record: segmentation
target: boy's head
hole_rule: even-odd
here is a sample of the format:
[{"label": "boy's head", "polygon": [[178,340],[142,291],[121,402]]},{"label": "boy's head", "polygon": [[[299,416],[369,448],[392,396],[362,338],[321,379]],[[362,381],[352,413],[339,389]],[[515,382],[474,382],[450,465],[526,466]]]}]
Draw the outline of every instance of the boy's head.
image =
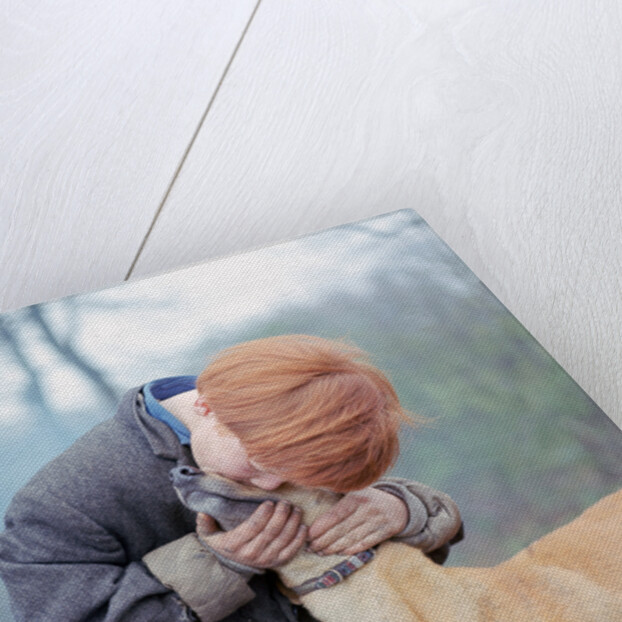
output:
[{"label": "boy's head", "polygon": [[300,485],[325,488],[341,492],[363,488],[379,478],[394,462],[399,451],[398,432],[400,422],[409,421],[388,378],[368,362],[368,355],[357,347],[342,342],[304,335],[285,335],[241,343],[219,353],[197,379],[197,389],[221,425],[240,440],[249,457],[267,470],[282,475],[286,480]]}]

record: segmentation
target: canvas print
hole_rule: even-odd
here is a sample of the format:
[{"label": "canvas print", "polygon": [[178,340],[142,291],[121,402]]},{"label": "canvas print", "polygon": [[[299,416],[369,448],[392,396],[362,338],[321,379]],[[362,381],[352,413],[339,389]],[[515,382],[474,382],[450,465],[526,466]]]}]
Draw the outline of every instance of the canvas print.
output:
[{"label": "canvas print", "polygon": [[69,297],[0,315],[0,504],[4,522],[0,536],[0,619],[10,621],[197,621],[450,622],[622,620],[622,433],[414,211],[406,209],[278,244],[90,294]]}]

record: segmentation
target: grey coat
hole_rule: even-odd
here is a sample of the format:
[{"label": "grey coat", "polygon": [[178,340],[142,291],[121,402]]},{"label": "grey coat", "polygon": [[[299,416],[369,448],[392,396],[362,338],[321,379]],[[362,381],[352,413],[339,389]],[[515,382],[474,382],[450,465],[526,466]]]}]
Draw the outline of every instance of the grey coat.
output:
[{"label": "grey coat", "polygon": [[[169,469],[181,464],[194,464],[189,448],[181,444],[170,427],[146,413],[140,386],[127,392],[115,416],[92,429],[62,454],[42,468],[14,497],[5,517],[5,530],[0,536],[0,575],[8,588],[16,621],[41,622],[189,622],[296,620],[292,608],[274,586],[274,574],[252,575],[229,568],[201,546],[195,534],[195,514],[180,504],[168,477]],[[451,498],[415,483],[387,477],[376,484],[406,500],[411,519],[399,539],[429,551],[446,544],[460,529],[460,515]]]}]

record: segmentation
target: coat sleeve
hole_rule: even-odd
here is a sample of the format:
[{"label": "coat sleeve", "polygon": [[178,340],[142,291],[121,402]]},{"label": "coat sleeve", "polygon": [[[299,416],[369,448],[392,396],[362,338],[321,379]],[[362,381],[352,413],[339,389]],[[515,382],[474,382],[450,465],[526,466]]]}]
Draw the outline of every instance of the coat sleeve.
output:
[{"label": "coat sleeve", "polygon": [[[254,592],[247,586],[247,581],[253,576],[253,572],[237,572],[221,563],[214,554],[203,545],[195,533],[191,533],[180,539],[158,548],[146,555],[143,560],[151,572],[165,585],[174,591],[190,606],[201,622],[215,622],[232,613],[255,596]],[[209,585],[211,589],[205,589]]]},{"label": "coat sleeve", "polygon": [[[203,590],[219,597],[194,601],[194,597],[180,589],[181,594],[155,576],[144,561],[127,561],[122,540],[106,530],[93,519],[50,493],[25,488],[15,496],[5,516],[6,529],[0,536],[0,573],[9,593],[16,622],[40,620],[61,620],[65,622],[187,622],[199,620],[206,622],[220,620],[255,596],[243,576],[222,567],[214,558],[205,553],[195,558],[187,536],[154,551],[155,559],[161,548],[174,565],[182,560],[193,559],[193,569],[200,574]],[[224,590],[232,594],[220,601]],[[199,615],[192,609],[196,604],[201,610]]]},{"label": "coat sleeve", "polygon": [[409,519],[405,529],[391,539],[419,548],[427,553],[439,548],[450,542],[454,543],[460,540],[459,535],[462,531],[462,522],[459,510],[454,501],[448,495],[421,483],[398,477],[385,477],[374,483],[372,487],[391,493],[403,500],[407,506],[409,513]]}]

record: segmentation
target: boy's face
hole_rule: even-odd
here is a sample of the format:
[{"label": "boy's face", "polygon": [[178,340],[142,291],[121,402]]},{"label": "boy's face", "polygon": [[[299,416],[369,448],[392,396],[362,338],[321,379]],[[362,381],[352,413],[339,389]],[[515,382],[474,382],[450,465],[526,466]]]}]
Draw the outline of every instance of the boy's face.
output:
[{"label": "boy's face", "polygon": [[202,415],[200,422],[194,426],[191,435],[191,448],[193,456],[199,468],[203,470],[215,472],[223,476],[241,483],[254,485],[265,490],[274,490],[286,481],[283,477],[265,472],[261,466],[249,460],[248,456],[238,437],[231,433],[218,423],[216,416],[212,411]]}]

